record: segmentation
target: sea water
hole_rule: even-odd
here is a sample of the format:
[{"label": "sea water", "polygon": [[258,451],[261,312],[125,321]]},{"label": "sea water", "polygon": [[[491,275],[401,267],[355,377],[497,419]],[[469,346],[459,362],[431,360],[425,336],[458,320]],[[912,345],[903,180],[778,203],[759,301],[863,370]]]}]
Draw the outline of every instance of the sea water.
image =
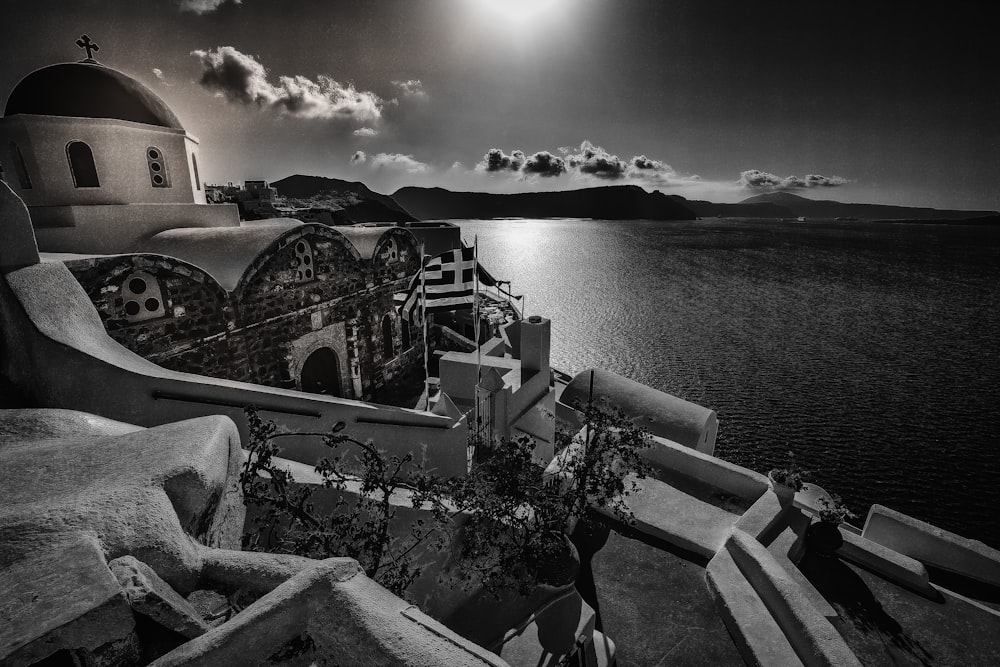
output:
[{"label": "sea water", "polygon": [[526,295],[526,311],[552,318],[552,365],[571,374],[599,366],[716,410],[721,421],[715,455],[764,473],[792,452],[820,486],[841,495],[862,521],[869,505],[877,502],[1000,548],[1000,391],[1000,228],[894,223],[812,223],[730,220],[672,222],[571,220],[457,220],[468,243],[478,236],[480,261],[499,278],[512,280],[513,293]]}]

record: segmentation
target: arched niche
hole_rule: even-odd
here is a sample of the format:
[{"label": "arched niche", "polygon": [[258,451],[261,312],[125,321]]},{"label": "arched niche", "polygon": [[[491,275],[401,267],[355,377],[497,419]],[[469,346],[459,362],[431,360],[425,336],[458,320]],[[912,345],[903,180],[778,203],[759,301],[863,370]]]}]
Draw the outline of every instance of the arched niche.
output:
[{"label": "arched niche", "polygon": [[[342,321],[305,334],[290,344],[288,357],[289,367],[289,376],[294,379],[297,388],[303,391],[311,391],[305,387],[308,382],[314,389],[318,372],[327,380],[321,380],[328,395],[350,398],[354,397],[355,391],[349,369],[346,327]],[[326,353],[320,353],[317,357],[312,356],[325,347],[335,354],[332,358]],[[335,361],[336,365],[336,374],[331,370],[330,364]]]}]

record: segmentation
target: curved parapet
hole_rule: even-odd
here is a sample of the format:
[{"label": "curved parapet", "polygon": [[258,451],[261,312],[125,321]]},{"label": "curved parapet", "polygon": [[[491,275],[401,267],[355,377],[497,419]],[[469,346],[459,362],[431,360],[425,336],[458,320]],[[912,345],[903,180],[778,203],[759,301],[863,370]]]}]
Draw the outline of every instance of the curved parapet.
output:
[{"label": "curved parapet", "polygon": [[575,408],[586,404],[590,399],[590,383],[593,376],[593,401],[597,404],[606,403],[621,410],[639,426],[656,435],[708,454],[713,453],[718,429],[718,421],[715,411],[676,397],[603,369],[593,369],[578,373],[561,394],[558,416],[569,421],[579,421]]},{"label": "curved parapet", "polygon": [[441,665],[499,667],[508,664],[497,656],[466,640],[401,599],[396,597],[357,570],[356,563],[348,559],[334,558],[318,562],[293,577],[246,609],[234,619],[183,645],[152,663],[157,667],[177,665],[218,665],[243,664],[249,656],[269,656],[304,633],[313,640],[316,657],[330,658],[343,665],[389,665],[412,666]]},{"label": "curved parapet", "polygon": [[61,409],[27,408],[0,410],[0,447],[9,442],[41,441],[59,438],[116,436],[143,430],[141,427],[77,411]]},{"label": "curved parapet", "polygon": [[[443,475],[463,475],[466,470],[466,422],[433,414],[171,371],[160,367],[127,350],[108,336],[92,303],[62,261],[45,261],[7,274],[0,283],[0,317],[5,324],[0,333],[0,375],[33,406],[75,409],[146,427],[211,414],[226,414],[236,422],[244,438],[247,434],[244,407],[255,405],[266,419],[274,419],[284,430],[323,433],[342,420],[353,435],[363,440],[370,438],[392,455],[425,450],[428,465]],[[289,438],[283,449],[285,456],[312,464],[325,454],[325,447],[315,438]]]}]

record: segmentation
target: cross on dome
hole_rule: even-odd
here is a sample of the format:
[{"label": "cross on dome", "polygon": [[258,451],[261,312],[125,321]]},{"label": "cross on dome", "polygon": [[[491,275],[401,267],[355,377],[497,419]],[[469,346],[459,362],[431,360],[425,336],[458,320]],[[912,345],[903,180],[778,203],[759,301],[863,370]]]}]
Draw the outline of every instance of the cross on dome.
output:
[{"label": "cross on dome", "polygon": [[86,60],[90,61],[93,60],[92,53],[100,50],[99,46],[96,42],[92,42],[90,37],[84,33],[75,43],[81,48],[86,49],[87,55]]}]

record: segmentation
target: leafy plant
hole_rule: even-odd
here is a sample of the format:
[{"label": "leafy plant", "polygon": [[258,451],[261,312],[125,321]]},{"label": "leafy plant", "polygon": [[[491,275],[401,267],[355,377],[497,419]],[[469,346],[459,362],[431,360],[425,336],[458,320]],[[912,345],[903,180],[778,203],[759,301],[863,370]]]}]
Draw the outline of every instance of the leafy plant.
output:
[{"label": "leafy plant", "polygon": [[[239,478],[246,504],[259,508],[253,522],[254,530],[244,535],[244,548],[323,558],[338,555],[356,558],[367,575],[400,596],[422,570],[412,562],[415,550],[423,544],[440,550],[448,540],[447,526],[453,512],[446,506],[444,494],[448,487],[444,481],[425,472],[422,465],[409,453],[402,457],[388,456],[369,442],[362,442],[344,434],[344,422],[339,422],[327,433],[277,433],[274,422],[264,422],[253,408],[246,409],[250,435],[247,444],[248,453]],[[291,474],[274,460],[279,450],[274,440],[284,436],[319,436],[331,453],[316,465],[315,472],[322,477],[322,485],[296,484]],[[425,510],[426,518],[414,520],[401,538],[393,534],[391,527],[397,514],[397,505],[391,501],[400,492],[409,494],[412,507]],[[334,489],[336,500],[331,511],[317,512],[315,495],[320,488]]]},{"label": "leafy plant", "polygon": [[856,515],[847,508],[838,494],[831,493],[829,499],[825,497],[821,497],[819,501],[821,505],[819,516],[821,522],[838,525],[849,519],[856,518]]},{"label": "leafy plant", "polygon": [[625,499],[638,488],[636,480],[648,475],[649,467],[639,452],[649,446],[649,435],[616,409],[590,406],[582,409],[589,441],[586,445],[573,433],[561,430],[556,435],[557,458],[548,468],[531,454],[535,444],[528,436],[498,441],[483,450],[485,443],[474,443],[481,458],[466,478],[457,482],[453,496],[457,506],[470,516],[456,545],[463,581],[477,583],[495,594],[507,588],[525,594],[539,583],[556,583],[570,572],[571,549],[564,533],[579,522],[596,520],[591,511],[595,507],[608,508],[615,517],[629,525],[635,521]]},{"label": "leafy plant", "polygon": [[[239,478],[246,504],[256,509],[252,530],[244,536],[244,548],[280,552],[318,558],[340,555],[357,559],[366,574],[399,596],[422,573],[413,556],[423,548],[442,550],[451,546],[457,563],[457,583],[471,587],[481,586],[497,596],[512,589],[524,596],[540,583],[563,583],[575,576],[576,561],[565,531],[581,521],[593,521],[591,507],[604,508],[627,525],[635,522],[626,500],[649,470],[639,452],[649,444],[649,436],[618,411],[590,406],[584,409],[586,441],[560,430],[555,439],[561,454],[550,467],[533,457],[534,441],[526,436],[478,445],[479,459],[467,476],[446,480],[427,473],[413,455],[390,456],[370,442],[363,442],[346,435],[341,421],[326,433],[280,433],[251,408],[246,411],[249,426],[248,453]],[[276,439],[294,436],[320,437],[330,453],[314,467],[322,485],[296,483],[291,474],[278,463]],[[401,493],[408,494],[413,507],[423,511],[402,532],[397,503],[391,501]],[[335,490],[332,510],[317,509],[320,489]]]},{"label": "leafy plant", "polygon": [[784,466],[773,468],[769,471],[769,475],[775,482],[791,488],[796,491],[800,491],[803,487],[805,482],[809,480],[811,472],[803,470],[797,463],[795,459],[795,455],[793,451],[788,451],[788,461]]}]

